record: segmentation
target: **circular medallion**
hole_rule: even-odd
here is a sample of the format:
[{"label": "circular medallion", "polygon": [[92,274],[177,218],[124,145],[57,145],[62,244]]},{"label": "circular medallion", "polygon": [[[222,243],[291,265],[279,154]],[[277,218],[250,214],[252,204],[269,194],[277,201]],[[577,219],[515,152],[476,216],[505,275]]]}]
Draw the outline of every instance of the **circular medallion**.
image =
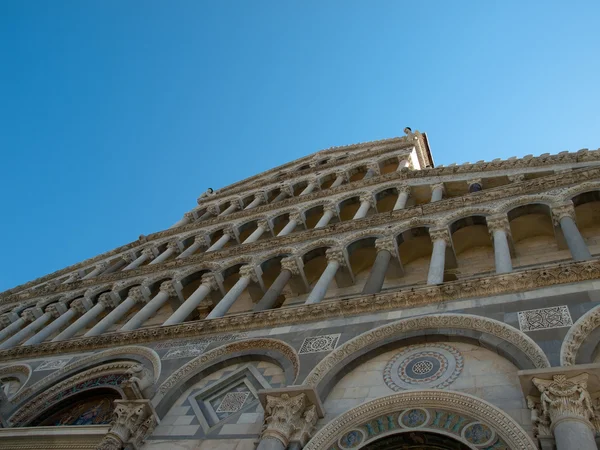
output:
[{"label": "circular medallion", "polygon": [[364,433],[360,430],[352,430],[341,437],[338,442],[341,448],[346,449],[350,449],[358,447],[364,440]]},{"label": "circular medallion", "polygon": [[495,434],[493,430],[486,425],[479,422],[475,422],[467,426],[463,429],[462,434],[463,438],[469,442],[477,446],[481,446],[490,444],[494,438]]},{"label": "circular medallion", "polygon": [[420,427],[424,425],[428,422],[429,418],[429,414],[426,410],[417,408],[404,411],[399,417],[399,424],[404,427],[409,428],[416,428]]},{"label": "circular medallion", "polygon": [[384,380],[387,386],[396,391],[412,389],[439,388],[445,388],[455,381],[462,371],[463,367],[463,357],[457,349],[449,345],[441,344],[427,344],[410,346],[396,355],[389,361],[384,370]]}]

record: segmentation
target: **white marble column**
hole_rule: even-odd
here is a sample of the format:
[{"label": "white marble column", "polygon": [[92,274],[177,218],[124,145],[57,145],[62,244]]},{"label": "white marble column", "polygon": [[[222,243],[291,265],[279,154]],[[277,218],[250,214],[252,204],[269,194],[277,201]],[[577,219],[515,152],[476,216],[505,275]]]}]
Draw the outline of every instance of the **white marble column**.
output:
[{"label": "white marble column", "polygon": [[319,221],[317,223],[314,228],[315,229],[321,228],[327,226],[332,218],[336,215],[336,207],[333,205],[326,205],[323,209],[323,214]]},{"label": "white marble column", "polygon": [[400,171],[404,168],[410,168],[410,163],[409,159],[403,159],[403,157],[400,157],[399,160],[399,164],[397,169],[395,170]]},{"label": "white marble column", "polygon": [[90,330],[84,335],[85,337],[96,336],[101,334],[108,330],[113,325],[126,315],[131,308],[137,303],[147,302],[139,286],[130,289],[127,298],[116,307]]},{"label": "white marble column", "polygon": [[571,202],[551,208],[555,224],[560,224],[561,229],[565,238],[568,247],[572,256],[575,261],[583,261],[591,258],[591,254],[575,222],[575,212],[573,202]]},{"label": "white marble column", "polygon": [[227,293],[217,304],[213,310],[209,313],[206,319],[211,319],[224,316],[231,307],[252,281],[257,282],[258,278],[255,268],[249,265],[240,267],[239,272],[240,277],[231,289]]},{"label": "white marble column", "polygon": [[230,227],[229,227],[223,230],[223,235],[213,244],[205,251],[207,252],[215,251],[219,250],[225,246],[234,236],[234,232],[232,228]]},{"label": "white marble column", "polygon": [[256,230],[245,239],[242,243],[242,244],[246,244],[256,242],[262,235],[265,231],[269,230],[269,225],[267,221],[268,220],[258,220],[257,222],[257,226]]},{"label": "white marble column", "polygon": [[63,303],[57,302],[47,307],[46,312],[51,314],[52,320],[49,324],[45,326],[33,336],[24,342],[23,345],[34,345],[42,342],[54,333],[58,331],[62,328],[72,319],[77,315],[77,310],[73,308],[67,309]]},{"label": "white marble column", "polygon": [[141,253],[136,259],[123,269],[123,271],[131,270],[136,268],[140,266],[144,263],[149,260],[151,261],[155,258],[155,254],[151,248],[145,248]]},{"label": "white marble column", "polygon": [[405,209],[406,205],[410,192],[410,186],[406,185],[398,187],[398,196],[394,206],[393,210]]},{"label": "white marble column", "polygon": [[280,273],[254,308],[254,312],[271,309],[283,291],[285,287],[293,275],[300,275],[300,269],[295,258],[291,257],[286,257],[281,260],[281,269]]},{"label": "white marble column", "polygon": [[119,399],[114,401],[114,408],[112,420],[110,423],[110,428],[102,440],[95,448],[98,450],[120,450],[124,448],[134,450],[141,449],[146,438],[152,434],[159,421],[158,417],[150,400],[142,399],[130,400],[132,399]]},{"label": "white marble column", "polygon": [[318,181],[317,179],[313,179],[309,181],[307,185],[304,189],[299,195],[300,196],[307,195],[313,192],[314,190],[318,185]]},{"label": "white marble column", "polygon": [[[89,325],[93,321],[106,309],[114,309],[118,304],[118,300],[110,293],[102,293],[99,297],[96,305],[92,307],[85,312],[74,322],[53,339],[52,342],[62,341],[73,337],[78,332]],[[72,305],[71,307],[76,307],[79,305]],[[78,302],[77,300],[72,303]]]},{"label": "white marble column", "polygon": [[296,212],[294,213],[290,213],[288,216],[288,222],[285,226],[277,235],[277,237],[285,236],[293,232],[301,221],[300,213]]},{"label": "white marble column", "polygon": [[513,270],[508,240],[508,236],[510,233],[510,227],[508,219],[506,215],[499,216],[487,217],[487,227],[493,239],[495,264],[496,273],[507,273]]},{"label": "white marble column", "polygon": [[173,297],[177,297],[177,292],[174,287],[172,281],[166,281],[161,283],[159,292],[118,331],[132,331],[139,328],[158,311],[169,298]]},{"label": "white marble column", "polygon": [[68,284],[76,282],[80,280],[81,278],[79,271],[78,271],[69,275],[69,277],[61,284]]},{"label": "white marble column", "polygon": [[218,215],[220,217],[226,216],[232,213],[238,209],[239,209],[239,202],[236,200],[232,200],[230,206]]},{"label": "white marble column", "polygon": [[3,314],[0,318],[3,327],[0,333],[0,341],[1,341],[17,332],[25,325],[26,321],[24,318],[20,317],[14,312]]},{"label": "white marble column", "polygon": [[442,183],[436,183],[438,184],[433,184],[431,187],[431,198],[430,203],[436,202],[442,200],[444,191],[444,184]]},{"label": "white marble column", "polygon": [[293,190],[291,186],[287,185],[284,185],[280,187],[280,193],[269,203],[273,203],[278,202],[288,197],[293,197]]},{"label": "white marble column", "polygon": [[189,212],[184,213],[184,217],[170,227],[171,228],[175,228],[179,227],[184,226],[194,221],[194,217],[193,213]]},{"label": "white marble column", "polygon": [[326,252],[326,256],[328,264],[306,300],[305,304],[312,304],[321,302],[325,296],[328,288],[340,267],[346,263],[341,249],[330,248]]},{"label": "white marble column", "polygon": [[444,276],[446,247],[450,244],[450,236],[447,229],[443,229],[431,230],[430,228],[429,232],[433,245],[432,255],[431,257],[427,281],[428,286],[443,283]]},{"label": "white marble column", "polygon": [[28,325],[23,328],[15,334],[10,337],[0,345],[0,350],[11,348],[32,334],[37,332],[41,328],[50,321],[52,315],[48,312],[44,312],[38,307],[33,307],[22,312],[22,317]]},{"label": "white marble column", "polygon": [[379,173],[379,166],[376,164],[369,164],[367,168],[367,173],[366,171],[364,178],[363,176],[363,180],[366,180],[378,175]]},{"label": "white marble column", "polygon": [[194,242],[179,255],[175,259],[180,259],[185,258],[193,254],[202,247],[206,247],[207,240],[205,235],[199,235],[194,237]]},{"label": "white marble column", "polygon": [[157,264],[161,263],[165,261],[174,254],[178,254],[181,251],[177,241],[173,241],[168,243],[167,248],[152,261],[149,265]]},{"label": "white marble column", "polygon": [[214,273],[208,273],[203,275],[201,284],[179,307],[163,324],[163,326],[178,324],[184,322],[185,320],[200,304],[210,293],[212,291],[218,289],[218,284]]},{"label": "white marble column", "polygon": [[359,208],[353,217],[353,221],[359,219],[366,217],[371,207],[375,207],[375,202],[372,194],[368,193],[369,194],[363,194],[359,197],[361,202]]},{"label": "white marble column", "polygon": [[197,221],[203,221],[208,219],[212,217],[215,217],[219,215],[219,211],[217,206],[215,205],[212,205],[208,206],[204,214],[197,219]]},{"label": "white marble column", "polygon": [[244,209],[244,210],[248,210],[254,208],[258,206],[262,203],[265,198],[265,193],[261,191],[255,194],[255,197],[252,202],[247,205]]},{"label": "white marble column", "polygon": [[108,267],[108,263],[106,262],[102,262],[98,264],[97,264],[95,268],[89,273],[82,278],[82,280],[85,280],[96,276],[100,274],[105,271]]},{"label": "white marble column", "polygon": [[388,238],[385,239],[381,238],[375,241],[375,247],[377,250],[376,258],[361,293],[367,295],[381,292],[392,255],[396,254],[395,244],[392,239]]},{"label": "white marble column", "polygon": [[347,177],[346,173],[342,171],[343,172],[337,172],[336,174],[336,178],[330,187],[331,188],[335,188],[343,184],[347,179]]}]

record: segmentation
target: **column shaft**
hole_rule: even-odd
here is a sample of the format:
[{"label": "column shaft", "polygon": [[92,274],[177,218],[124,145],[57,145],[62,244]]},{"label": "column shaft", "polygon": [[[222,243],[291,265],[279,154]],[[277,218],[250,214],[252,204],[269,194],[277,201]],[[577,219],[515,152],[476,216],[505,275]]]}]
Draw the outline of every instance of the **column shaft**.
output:
[{"label": "column shaft", "polygon": [[23,345],[33,345],[42,342],[55,332],[59,330],[65,326],[70,320],[76,316],[77,312],[71,308],[54,320],[48,325],[43,328],[36,334],[32,337],[26,341],[25,341]]},{"label": "column shaft", "polygon": [[21,317],[19,317],[16,321],[12,323],[7,327],[0,331],[0,341],[5,339],[7,337],[12,335],[22,328],[25,323],[25,319]]},{"label": "column shaft", "polygon": [[103,275],[113,273],[119,270],[124,266],[127,264],[125,260],[121,259],[119,261],[115,263],[110,265],[104,272],[102,272]]},{"label": "column shaft", "polygon": [[136,301],[132,297],[128,297],[120,304],[107,315],[90,330],[83,336],[87,337],[99,335],[103,333],[107,330],[120,319],[135,305]]},{"label": "column shaft", "polygon": [[236,283],[219,302],[215,307],[208,315],[205,319],[211,319],[220,317],[224,316],[233,304],[237,299],[243,292],[250,283],[250,277],[244,277],[240,277]]},{"label": "column shaft", "polygon": [[85,280],[94,277],[98,275],[102,272],[108,267],[104,266],[97,266],[89,273],[82,278],[82,280]]},{"label": "column shaft", "polygon": [[385,277],[391,258],[391,252],[382,249],[377,252],[376,258],[371,270],[368,278],[362,290],[362,294],[375,294],[380,292],[384,283]]},{"label": "column shaft", "polygon": [[155,296],[122,327],[119,331],[132,331],[142,326],[146,320],[148,320],[169,298],[169,294],[164,291],[159,291]]},{"label": "column shaft", "polygon": [[62,341],[68,339],[76,334],[80,330],[89,325],[105,308],[104,304],[98,303],[80,317],[73,323],[54,338],[53,337],[52,342]]},{"label": "column shaft", "polygon": [[179,307],[163,324],[163,326],[172,325],[184,322],[185,320],[211,291],[211,288],[205,284],[201,284],[199,288],[194,291]]},{"label": "column shaft", "polygon": [[288,194],[283,191],[282,191],[270,202],[273,203],[274,203],[282,200],[286,198]]},{"label": "column shaft", "polygon": [[257,197],[254,200],[244,208],[244,210],[248,210],[253,208],[257,206],[261,203],[262,199],[263,198]]},{"label": "column shaft", "polygon": [[330,210],[326,210],[323,215],[315,226],[315,229],[324,227],[328,225],[329,221],[333,218],[334,214],[334,212]]},{"label": "column shaft", "polygon": [[311,292],[305,303],[305,304],[309,304],[318,303],[322,301],[325,296],[326,292],[338,269],[340,265],[338,261],[330,261],[314,287]]},{"label": "column shaft", "polygon": [[571,450],[575,449],[580,450],[597,450],[594,434],[590,427],[581,421],[577,420],[562,420],[555,426],[553,431],[557,450]]},{"label": "column shaft", "polygon": [[238,205],[234,203],[232,203],[229,207],[219,214],[219,217],[225,216],[230,214],[234,212],[238,207]]},{"label": "column shaft", "polygon": [[207,219],[211,217],[212,215],[213,214],[209,211],[206,211],[202,216],[197,219],[198,221],[202,221]]},{"label": "column shaft", "polygon": [[123,271],[135,269],[145,262],[149,257],[146,253],[142,253],[140,256],[123,269]]},{"label": "column shaft", "polygon": [[166,260],[174,253],[175,253],[176,249],[172,247],[168,247],[168,248],[164,250],[161,254],[148,264],[151,265],[159,263],[160,263]]},{"label": "column shaft", "polygon": [[338,175],[330,187],[330,188],[334,188],[340,186],[344,181],[344,176],[340,175]]},{"label": "column shaft", "polygon": [[271,309],[275,303],[290,279],[293,273],[289,270],[283,269],[264,295],[254,308],[254,312]]},{"label": "column shaft", "polygon": [[369,210],[371,205],[369,201],[362,201],[359,208],[353,217],[353,220],[364,218],[367,214]]},{"label": "column shaft", "polygon": [[445,260],[445,256],[446,244],[445,240],[441,239],[436,239],[433,243],[433,248],[431,257],[427,282],[430,285],[443,283]]},{"label": "column shaft", "polygon": [[435,185],[432,190],[431,198],[430,203],[436,202],[442,200],[443,194],[443,187],[438,185]]},{"label": "column shaft", "polygon": [[404,209],[405,208],[408,197],[408,193],[404,191],[400,191],[398,197],[394,206],[393,209],[394,210]]},{"label": "column shaft", "polygon": [[232,238],[229,234],[223,234],[215,243],[206,250],[206,252],[215,251],[220,249],[224,247],[227,242]]},{"label": "column shaft", "polygon": [[368,169],[363,178],[364,180],[369,179],[375,176],[376,172],[372,169]]},{"label": "column shaft", "polygon": [[560,219],[560,225],[569,249],[574,260],[578,261],[590,259],[591,255],[587,246],[577,227],[577,226],[572,218],[568,216],[565,216]]},{"label": "column shaft", "polygon": [[493,231],[494,251],[495,265],[496,273],[507,273],[512,271],[512,264],[510,252],[506,233],[503,229],[498,229]]},{"label": "column shaft", "polygon": [[189,246],[186,250],[176,257],[176,259],[179,259],[187,257],[191,255],[197,251],[202,245],[202,243],[200,242],[195,242]]},{"label": "column shaft", "polygon": [[314,182],[310,182],[299,195],[300,196],[307,195],[311,193],[312,193],[316,186],[316,183]]},{"label": "column shaft", "polygon": [[294,231],[297,225],[297,221],[293,219],[291,220],[289,220],[289,221],[286,225],[277,235],[278,237],[287,235]]},{"label": "column shaft", "polygon": [[14,346],[30,335],[36,332],[48,322],[51,318],[51,314],[47,312],[39,317],[35,320],[8,339],[0,345],[0,350],[10,348]]},{"label": "column shaft", "polygon": [[254,232],[245,239],[242,243],[242,244],[246,244],[254,242],[258,240],[266,230],[265,229],[264,227],[260,226],[258,226]]},{"label": "column shaft", "polygon": [[261,438],[257,447],[256,450],[286,450],[286,445],[280,440],[272,437],[266,438]]}]

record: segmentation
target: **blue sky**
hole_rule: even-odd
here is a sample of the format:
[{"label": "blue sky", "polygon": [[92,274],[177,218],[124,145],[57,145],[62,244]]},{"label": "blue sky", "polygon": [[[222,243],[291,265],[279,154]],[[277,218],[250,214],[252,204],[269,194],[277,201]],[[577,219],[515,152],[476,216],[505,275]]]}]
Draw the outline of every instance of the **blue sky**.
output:
[{"label": "blue sky", "polygon": [[600,147],[600,61],[600,2],[548,2],[254,1],[31,1],[5,0],[0,3],[0,130],[3,251],[0,266],[1,291],[170,226],[195,205],[196,197],[208,187],[217,188],[323,148],[402,135],[405,126],[427,132],[437,165]]}]

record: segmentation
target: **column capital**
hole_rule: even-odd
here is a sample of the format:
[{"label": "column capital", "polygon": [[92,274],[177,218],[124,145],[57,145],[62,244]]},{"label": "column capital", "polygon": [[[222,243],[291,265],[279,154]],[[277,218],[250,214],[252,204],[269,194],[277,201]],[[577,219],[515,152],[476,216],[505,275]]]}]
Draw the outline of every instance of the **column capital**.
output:
[{"label": "column capital", "polygon": [[256,221],[257,227],[257,228],[260,227],[264,229],[266,231],[268,231],[270,228],[268,220],[264,219],[259,219]]},{"label": "column capital", "polygon": [[336,262],[342,266],[346,266],[346,262],[342,249],[338,248],[330,248],[326,250],[326,258],[328,262]]},{"label": "column capital", "polygon": [[280,192],[284,193],[290,197],[292,197],[294,196],[293,187],[289,184],[285,184],[280,187]]},{"label": "column capital", "polygon": [[55,319],[59,317],[67,311],[67,310],[66,306],[62,303],[61,302],[57,302],[46,307],[45,312],[49,313]]},{"label": "column capital", "polygon": [[524,178],[525,174],[521,173],[517,173],[519,174],[508,175],[509,182],[516,183],[524,181]]},{"label": "column capital", "polygon": [[70,309],[73,309],[77,314],[82,315],[86,313],[91,307],[92,305],[90,300],[84,297],[74,300],[70,305]]},{"label": "column capital", "polygon": [[294,275],[300,275],[301,272],[297,257],[289,256],[291,257],[286,257],[281,259],[280,264],[281,262],[281,270],[287,270],[293,274]]},{"label": "column capital", "polygon": [[[595,415],[594,409],[591,397],[588,391],[588,373],[585,372],[570,378],[563,374],[553,375],[552,380],[533,377],[531,381],[541,394],[539,403],[541,407],[542,419],[548,421],[552,431],[562,420],[575,420],[582,421],[592,429],[594,428],[590,421]],[[530,399],[527,403],[535,406],[535,402]]]},{"label": "column capital", "polygon": [[148,302],[142,291],[140,286],[136,286],[136,287],[131,288],[128,293],[128,297],[132,298],[136,303],[144,303]]},{"label": "column capital", "polygon": [[383,250],[387,251],[392,255],[396,255],[396,246],[393,238],[391,237],[385,237],[383,238],[379,238],[375,240],[375,247],[377,251],[379,251]]},{"label": "column capital", "polygon": [[432,192],[437,189],[441,189],[443,193],[445,190],[444,184],[443,182],[439,182],[431,185],[431,190]]},{"label": "column capital", "polygon": [[235,240],[236,238],[235,232],[233,228],[233,226],[229,225],[222,229],[222,234],[225,235],[229,235],[230,237],[231,238]]},{"label": "column capital", "polygon": [[79,272],[73,272],[65,282],[66,283],[73,283],[81,279],[81,276]]},{"label": "column capital", "polygon": [[101,294],[98,299],[98,303],[102,305],[107,309],[112,309],[116,307],[119,303],[119,302],[116,295],[112,295],[112,293],[106,292],[102,294]]},{"label": "column capital", "polygon": [[195,216],[193,212],[187,212],[185,213],[184,214],[184,218],[192,222],[195,220]]},{"label": "column capital", "polygon": [[507,215],[503,214],[501,215],[491,216],[486,218],[487,228],[488,226],[488,230],[492,235],[496,231],[500,230],[505,232],[507,235],[510,234],[510,224]]},{"label": "column capital", "polygon": [[380,173],[380,171],[379,164],[376,162],[371,162],[366,165],[367,169],[368,170],[372,170],[377,175],[381,174]]},{"label": "column capital", "polygon": [[114,400],[115,407],[111,427],[102,442],[96,449],[121,449],[125,443],[129,443],[136,450],[140,448],[144,441],[144,439],[150,435],[159,421],[157,416],[149,400]]},{"label": "column capital", "polygon": [[0,324],[3,328],[8,326],[12,323],[18,320],[18,316],[13,312],[11,312],[0,315]]},{"label": "column capital", "polygon": [[335,173],[336,178],[339,177],[340,177],[345,181],[349,180],[348,179],[347,171],[345,170],[337,170]]},{"label": "column capital", "polygon": [[561,219],[566,218],[564,217],[569,217],[574,220],[576,219],[574,205],[572,201],[571,201],[558,205],[554,205],[551,207],[552,215],[555,225],[559,224]]},{"label": "column capital", "polygon": [[404,193],[406,194],[410,194],[411,188],[411,186],[409,185],[401,185],[396,187],[398,194]]},{"label": "column capital", "polygon": [[196,243],[200,244],[205,247],[207,246],[207,238],[205,234],[199,234],[201,235],[196,235],[194,238],[194,243]]},{"label": "column capital", "polygon": [[429,234],[432,241],[433,243],[437,240],[443,240],[448,246],[451,243],[450,234],[447,228],[441,228],[439,229],[429,229]]},{"label": "column capital", "polygon": [[201,280],[201,284],[207,286],[211,291],[213,290],[217,290],[219,287],[216,276],[214,273],[206,273],[202,275]]},{"label": "column capital", "polygon": [[257,275],[255,266],[251,265],[244,265],[240,267],[239,272],[240,278],[245,277],[249,278],[254,282],[258,282],[258,275]]},{"label": "column capital", "polygon": [[217,205],[213,204],[211,205],[209,205],[206,210],[211,214],[211,215],[216,216],[219,214],[219,209]]},{"label": "column capital", "polygon": [[375,201],[374,197],[372,193],[364,193],[360,195],[360,202],[368,202],[371,207],[375,207]]},{"label": "column capital", "polygon": [[178,295],[177,291],[174,286],[174,284],[172,280],[168,280],[161,283],[160,287],[160,291],[163,292],[167,293],[170,297],[177,297]]},{"label": "column capital", "polygon": [[296,220],[297,224],[303,223],[302,216],[300,212],[298,211],[293,211],[295,212],[290,212],[288,215],[288,221]]},{"label": "column capital", "polygon": [[176,240],[174,241],[172,241],[167,244],[167,248],[173,249],[176,254],[179,254],[181,251],[179,244],[180,243]]},{"label": "column capital", "polygon": [[38,307],[34,307],[25,310],[22,312],[21,317],[27,322],[32,322],[39,318],[43,313],[42,309]]},{"label": "column capital", "polygon": [[470,179],[466,181],[467,185],[470,186],[473,184],[479,184],[481,187],[483,184],[482,179],[480,178],[473,178],[475,179]]},{"label": "column capital", "polygon": [[126,253],[122,255],[121,254],[121,259],[122,259],[128,264],[132,263],[136,258],[135,256],[130,253]]},{"label": "column capital", "polygon": [[333,203],[328,203],[324,205],[323,206],[323,214],[329,211],[330,212],[335,215],[337,215],[337,209],[335,204]]},{"label": "column capital", "polygon": [[152,260],[156,257],[152,248],[147,248],[143,250],[142,250],[141,254],[146,256],[148,260]]}]

